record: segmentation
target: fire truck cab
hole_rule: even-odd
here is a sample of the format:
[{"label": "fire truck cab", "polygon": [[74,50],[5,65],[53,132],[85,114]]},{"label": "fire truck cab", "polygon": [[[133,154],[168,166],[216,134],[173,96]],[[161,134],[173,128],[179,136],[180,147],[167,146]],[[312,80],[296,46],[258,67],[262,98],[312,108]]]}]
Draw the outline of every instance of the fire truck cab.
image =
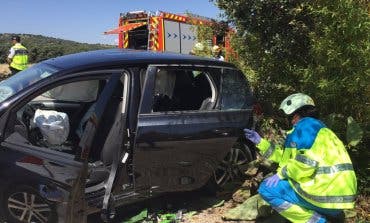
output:
[{"label": "fire truck cab", "polygon": [[[118,34],[118,47],[121,48],[137,49],[159,51],[173,52],[177,53],[188,54],[197,42],[198,42],[196,25],[210,25],[216,21],[209,18],[188,13],[186,14],[176,14],[159,11],[155,13],[144,11],[133,11],[131,12],[121,13],[119,20],[119,27],[115,29],[105,32],[105,34]],[[209,45],[218,45],[226,49],[229,48],[229,35],[225,33],[225,35],[215,35],[212,40],[207,41]]]}]

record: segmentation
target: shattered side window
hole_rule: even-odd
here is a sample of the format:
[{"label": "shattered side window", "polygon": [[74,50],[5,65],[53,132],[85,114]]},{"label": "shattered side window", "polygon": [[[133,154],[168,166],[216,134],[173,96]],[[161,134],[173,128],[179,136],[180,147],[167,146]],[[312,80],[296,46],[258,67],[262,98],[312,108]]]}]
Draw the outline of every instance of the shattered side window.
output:
[{"label": "shattered side window", "polygon": [[159,68],[156,75],[152,109],[153,112],[181,111],[208,110],[214,109],[213,108],[216,96],[215,90],[212,90],[212,83],[207,77],[208,73],[203,71],[189,68],[186,69],[182,68]]},{"label": "shattered side window", "polygon": [[251,92],[247,81],[243,73],[238,70],[234,69],[224,69],[222,73],[221,88],[221,101],[220,106],[221,110],[245,109],[252,105],[253,101]]}]

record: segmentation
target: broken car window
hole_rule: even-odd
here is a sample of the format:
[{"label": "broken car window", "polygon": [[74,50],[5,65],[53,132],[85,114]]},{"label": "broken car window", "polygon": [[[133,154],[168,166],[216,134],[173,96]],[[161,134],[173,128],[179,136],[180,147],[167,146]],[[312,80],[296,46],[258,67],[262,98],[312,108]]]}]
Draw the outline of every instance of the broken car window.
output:
[{"label": "broken car window", "polygon": [[175,68],[159,68],[156,77],[155,81],[154,100],[152,108],[153,112],[176,111],[201,110],[205,100],[208,101],[212,96],[211,82],[208,80],[206,72],[196,70]]},{"label": "broken car window", "polygon": [[243,74],[240,71],[232,69],[224,69],[222,74],[221,89],[221,104],[220,106],[221,110],[244,109],[248,107],[251,100],[251,93],[248,85]]}]

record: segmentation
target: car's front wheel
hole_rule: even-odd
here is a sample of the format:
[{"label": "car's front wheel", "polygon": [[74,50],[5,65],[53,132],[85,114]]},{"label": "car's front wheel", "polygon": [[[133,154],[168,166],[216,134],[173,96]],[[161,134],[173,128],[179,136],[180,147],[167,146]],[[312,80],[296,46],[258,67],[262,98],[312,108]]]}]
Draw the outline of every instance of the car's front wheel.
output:
[{"label": "car's front wheel", "polygon": [[55,222],[56,214],[54,205],[39,195],[39,193],[34,188],[27,186],[14,187],[16,188],[11,189],[4,193],[2,203],[3,212],[6,218],[6,222],[13,223],[46,223]]},{"label": "car's front wheel", "polygon": [[224,187],[228,182],[233,182],[233,181],[242,179],[243,176],[248,167],[248,163],[249,163],[255,159],[254,148],[254,144],[249,142],[238,141],[230,150],[230,151],[226,156],[221,163],[214,172],[214,177],[213,182],[220,188]]}]

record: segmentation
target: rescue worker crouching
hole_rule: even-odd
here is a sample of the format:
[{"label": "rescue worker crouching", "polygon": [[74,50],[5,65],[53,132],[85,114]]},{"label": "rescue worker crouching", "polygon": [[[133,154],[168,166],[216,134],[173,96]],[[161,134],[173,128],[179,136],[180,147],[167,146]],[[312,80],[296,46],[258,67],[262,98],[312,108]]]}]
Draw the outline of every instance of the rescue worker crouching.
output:
[{"label": "rescue worker crouching", "polygon": [[340,215],[343,215],[343,209],[353,209],[357,191],[357,183],[355,173],[353,169],[352,163],[345,147],[338,137],[317,118],[317,110],[311,97],[301,93],[297,93],[291,95],[284,99],[280,106],[284,113],[290,117],[293,129],[289,131],[285,141],[284,148],[273,144],[262,138],[256,131],[248,129],[244,129],[246,138],[253,142],[261,152],[263,156],[270,160],[279,164],[279,167],[276,174],[264,180],[261,184],[258,190],[263,199],[267,202],[281,215],[290,221],[295,223],[306,222],[317,222],[322,223],[327,222],[327,218],[335,218],[337,223]]},{"label": "rescue worker crouching", "polygon": [[13,45],[9,50],[9,54],[7,58],[7,62],[9,63],[9,68],[11,71],[11,75],[15,75],[14,74],[27,68],[28,66],[28,53],[27,48],[23,46],[20,42],[21,40],[19,36],[12,36],[11,40]]}]

